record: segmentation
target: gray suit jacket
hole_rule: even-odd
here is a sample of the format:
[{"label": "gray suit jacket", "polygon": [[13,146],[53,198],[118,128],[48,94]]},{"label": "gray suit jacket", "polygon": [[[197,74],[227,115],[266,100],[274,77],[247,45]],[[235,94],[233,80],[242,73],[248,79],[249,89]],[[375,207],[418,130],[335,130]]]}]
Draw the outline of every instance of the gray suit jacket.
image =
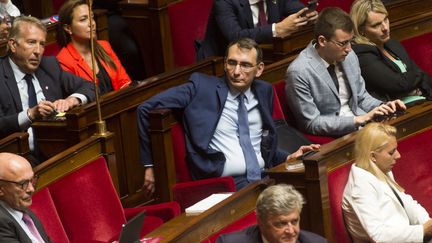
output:
[{"label": "gray suit jacket", "polygon": [[[0,242],[9,243],[31,243],[30,239],[22,228],[19,224],[7,210],[0,206]],[[39,233],[45,242],[51,242],[42,224],[32,211],[28,210],[25,212],[28,213],[32,219]]]},{"label": "gray suit jacket", "polygon": [[[294,115],[297,125],[302,130],[316,135],[337,136],[341,136],[347,134],[356,130],[353,117],[345,117],[339,116],[341,105],[337,90],[328,71],[323,61],[311,42],[288,67],[286,78],[286,91],[288,104]],[[382,103],[374,98],[366,91],[364,81],[362,77],[357,56],[351,51],[341,64],[347,78],[348,86],[351,89],[352,95],[349,101],[349,105],[354,114],[358,116],[366,113]]]}]

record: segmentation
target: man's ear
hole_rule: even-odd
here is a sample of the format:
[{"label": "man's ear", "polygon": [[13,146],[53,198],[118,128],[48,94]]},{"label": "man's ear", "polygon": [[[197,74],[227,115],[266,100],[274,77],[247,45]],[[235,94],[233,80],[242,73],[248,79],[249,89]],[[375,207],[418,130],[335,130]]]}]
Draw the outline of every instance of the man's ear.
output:
[{"label": "man's ear", "polygon": [[319,45],[319,47],[322,47],[326,45],[327,40],[323,35],[319,35],[321,36],[318,36],[317,41],[317,45]]},{"label": "man's ear", "polygon": [[11,38],[8,40],[8,44],[9,50],[13,53],[15,53],[16,49],[17,42],[16,39]]},{"label": "man's ear", "polygon": [[264,70],[264,66],[265,66],[263,62],[259,62],[261,63],[257,64],[257,72],[255,76],[257,79],[260,75],[261,77],[261,75]]}]

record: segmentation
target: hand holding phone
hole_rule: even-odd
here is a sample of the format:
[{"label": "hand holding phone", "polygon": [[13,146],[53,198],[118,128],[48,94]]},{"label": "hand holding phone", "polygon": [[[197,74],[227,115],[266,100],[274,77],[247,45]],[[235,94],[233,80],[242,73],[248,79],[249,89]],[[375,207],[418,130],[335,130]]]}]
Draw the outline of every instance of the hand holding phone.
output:
[{"label": "hand holding phone", "polygon": [[306,11],[302,13],[301,17],[305,17],[308,14],[316,10],[318,4],[318,0],[312,0],[310,1],[309,1],[307,6],[308,10],[306,10]]}]

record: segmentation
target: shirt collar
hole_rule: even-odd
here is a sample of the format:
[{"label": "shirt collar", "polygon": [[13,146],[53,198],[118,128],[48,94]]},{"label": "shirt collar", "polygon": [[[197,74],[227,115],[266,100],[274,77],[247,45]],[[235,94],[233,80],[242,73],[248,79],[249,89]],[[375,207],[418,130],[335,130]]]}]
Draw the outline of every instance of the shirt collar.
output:
[{"label": "shirt collar", "polygon": [[251,5],[256,4],[261,1],[266,1],[264,0],[249,0],[249,4]]},{"label": "shirt collar", "polygon": [[[251,87],[250,87],[244,92],[243,93],[248,101],[249,100],[251,99],[253,95],[251,89]],[[235,99],[239,96],[241,92],[237,90],[233,90],[229,89],[229,95]]]},{"label": "shirt collar", "polygon": [[[9,58],[9,62],[13,71],[13,73],[17,83],[24,79],[24,77],[26,74],[21,71],[18,66],[14,63],[10,57]],[[33,74],[29,74],[32,75],[33,77]]]},{"label": "shirt collar", "polygon": [[0,200],[0,206],[2,207],[12,215],[17,221],[21,220],[23,216],[23,212],[20,211],[12,208],[6,203],[5,202]]}]

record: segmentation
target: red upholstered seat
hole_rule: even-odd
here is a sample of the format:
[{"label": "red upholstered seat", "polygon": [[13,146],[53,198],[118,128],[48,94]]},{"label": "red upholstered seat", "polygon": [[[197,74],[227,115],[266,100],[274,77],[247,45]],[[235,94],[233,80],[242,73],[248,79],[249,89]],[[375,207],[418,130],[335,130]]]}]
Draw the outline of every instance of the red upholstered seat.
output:
[{"label": "red upholstered seat", "polygon": [[203,39],[206,29],[207,21],[213,1],[211,0],[183,0],[169,5],[168,10],[171,32],[174,60],[175,66],[183,66],[195,63],[195,50],[194,41],[197,39]]},{"label": "red upholstered seat", "polygon": [[70,242],[68,238],[61,222],[55,206],[48,188],[44,188],[33,195],[32,200],[31,210],[38,216],[52,242],[60,242],[65,243]]},{"label": "red upholstered seat", "polygon": [[215,178],[193,181],[186,162],[186,151],[183,128],[178,122],[172,128],[171,132],[173,144],[173,148],[177,182],[179,182],[173,186],[173,196],[175,201],[179,203],[182,210],[207,197],[214,193],[227,192],[235,192],[235,185],[232,177],[225,177]]},{"label": "red upholstered seat", "polygon": [[[279,108],[275,105],[274,104],[274,108],[273,115],[278,115],[278,112],[274,111],[281,108],[281,109],[287,123],[294,127],[296,127],[295,122],[291,117],[293,117],[292,113],[287,104],[287,101],[285,89],[285,82],[286,81],[282,80],[273,84],[274,91],[279,101]],[[323,144],[333,141],[336,138],[324,136],[319,136],[306,133],[304,133],[304,136],[309,139],[312,143]]]},{"label": "red upholstered seat", "polygon": [[342,205],[343,194],[346,183],[347,183],[352,163],[347,163],[340,167],[339,167],[328,173],[328,185],[330,206],[332,225],[333,234],[335,239],[337,243],[350,243],[351,241],[350,237],[345,227],[341,205]]},{"label": "red upholstered seat", "polygon": [[401,42],[407,51],[412,60],[422,69],[430,75],[432,75],[432,58],[431,60],[432,52],[432,32],[404,40]]},{"label": "red upholstered seat", "polygon": [[[110,242],[118,236],[122,225],[126,222],[125,212],[113,184],[104,158],[100,157],[94,161],[66,176],[49,186],[52,198],[55,205],[61,221],[68,237],[71,242],[87,242],[91,241]],[[147,217],[145,218],[142,235],[146,234],[153,230],[163,223],[162,218],[151,215],[165,214],[166,220],[172,217],[179,214],[179,206],[174,202],[169,204],[156,206],[152,214],[152,206],[132,209],[127,209],[128,217],[131,217],[140,211],[147,210]],[[162,210],[165,205],[168,211]]]},{"label": "red upholstered seat", "polygon": [[[350,11],[351,6],[354,0],[319,0],[319,4],[317,8],[317,10],[318,12],[322,10],[323,8],[328,7],[338,7],[349,13]],[[307,1],[306,2],[307,4]]]},{"label": "red upholstered seat", "polygon": [[432,143],[430,142],[432,135],[432,128],[398,142],[398,149],[401,155],[401,158],[392,169],[396,180],[406,191],[409,194],[416,200],[432,215],[432,177],[430,172],[432,171],[432,155],[430,151],[432,151]]}]

